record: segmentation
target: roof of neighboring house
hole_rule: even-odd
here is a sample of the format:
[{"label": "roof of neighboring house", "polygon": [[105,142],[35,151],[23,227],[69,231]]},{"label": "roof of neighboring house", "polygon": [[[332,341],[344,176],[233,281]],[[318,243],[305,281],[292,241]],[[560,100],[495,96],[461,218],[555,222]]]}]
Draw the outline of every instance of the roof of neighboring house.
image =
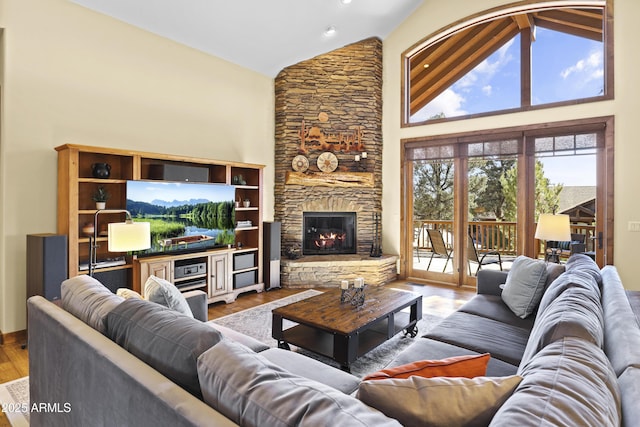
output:
[{"label": "roof of neighboring house", "polygon": [[576,207],[593,200],[596,198],[596,186],[565,186],[560,193],[559,198],[559,202],[558,213],[562,213]]},{"label": "roof of neighboring house", "polygon": [[558,209],[558,213],[571,215],[571,222],[591,222],[595,220],[595,211],[596,187],[579,186],[577,187],[563,187],[560,193],[560,201]]}]

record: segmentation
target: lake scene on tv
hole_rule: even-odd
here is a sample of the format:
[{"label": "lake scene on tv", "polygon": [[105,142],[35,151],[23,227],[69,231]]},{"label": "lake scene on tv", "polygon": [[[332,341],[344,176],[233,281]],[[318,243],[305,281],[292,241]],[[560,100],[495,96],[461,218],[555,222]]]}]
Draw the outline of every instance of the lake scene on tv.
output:
[{"label": "lake scene on tv", "polygon": [[142,256],[166,253],[193,252],[235,244],[235,200],[235,187],[231,185],[184,182],[148,181],[127,181],[126,190],[126,208],[131,214],[134,221],[150,222],[152,248],[137,253]]}]

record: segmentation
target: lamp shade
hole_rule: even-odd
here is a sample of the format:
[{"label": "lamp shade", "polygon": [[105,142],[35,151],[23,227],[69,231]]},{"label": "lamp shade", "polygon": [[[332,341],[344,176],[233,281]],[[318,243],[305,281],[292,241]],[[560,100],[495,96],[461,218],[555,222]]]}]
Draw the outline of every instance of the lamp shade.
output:
[{"label": "lamp shade", "polygon": [[570,220],[569,215],[559,214],[560,215],[548,214],[541,214],[538,221],[535,236],[536,239],[548,241],[571,241]]},{"label": "lamp shade", "polygon": [[150,238],[150,222],[124,222],[122,223],[108,223],[108,250],[111,252],[125,252],[148,249],[151,245]]}]

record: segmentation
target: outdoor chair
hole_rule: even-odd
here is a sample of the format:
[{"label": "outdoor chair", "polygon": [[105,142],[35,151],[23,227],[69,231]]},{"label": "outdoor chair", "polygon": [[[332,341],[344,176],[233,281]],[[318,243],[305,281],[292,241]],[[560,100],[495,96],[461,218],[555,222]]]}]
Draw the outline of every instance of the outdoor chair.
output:
[{"label": "outdoor chair", "polygon": [[[498,264],[501,271],[503,271],[501,254],[497,251],[482,251],[478,252],[475,241],[469,233],[468,240],[468,251],[467,251],[469,274],[473,275],[471,267],[471,262],[477,263],[478,267],[475,273],[476,276],[478,272],[484,265],[494,264]],[[481,257],[478,257],[480,253]]]},{"label": "outdoor chair", "polygon": [[441,230],[431,229],[426,229],[431,245],[431,256],[427,268],[427,272],[429,269],[434,256],[435,255],[446,257],[445,266],[444,264],[443,273],[444,273],[447,265],[451,257],[453,251],[447,249]]},{"label": "outdoor chair", "polygon": [[413,248],[417,258],[418,262],[420,261],[420,248],[421,250],[420,243],[420,238],[422,227],[418,227],[420,228],[414,228],[413,244]]},{"label": "outdoor chair", "polygon": [[583,253],[586,251],[585,238],[585,234],[575,233],[571,233],[571,241],[547,241],[545,251],[545,261],[558,262],[560,257],[567,258],[576,253]]}]

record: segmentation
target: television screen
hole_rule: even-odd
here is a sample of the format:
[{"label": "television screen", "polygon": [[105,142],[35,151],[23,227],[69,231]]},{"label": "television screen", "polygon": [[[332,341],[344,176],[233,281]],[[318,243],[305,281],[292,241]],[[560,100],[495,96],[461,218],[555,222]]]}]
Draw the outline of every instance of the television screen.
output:
[{"label": "television screen", "polygon": [[142,256],[183,252],[193,252],[235,244],[235,187],[230,185],[186,182],[148,181],[126,181],[126,209],[131,213],[133,220],[150,222],[152,248],[137,253]]}]

